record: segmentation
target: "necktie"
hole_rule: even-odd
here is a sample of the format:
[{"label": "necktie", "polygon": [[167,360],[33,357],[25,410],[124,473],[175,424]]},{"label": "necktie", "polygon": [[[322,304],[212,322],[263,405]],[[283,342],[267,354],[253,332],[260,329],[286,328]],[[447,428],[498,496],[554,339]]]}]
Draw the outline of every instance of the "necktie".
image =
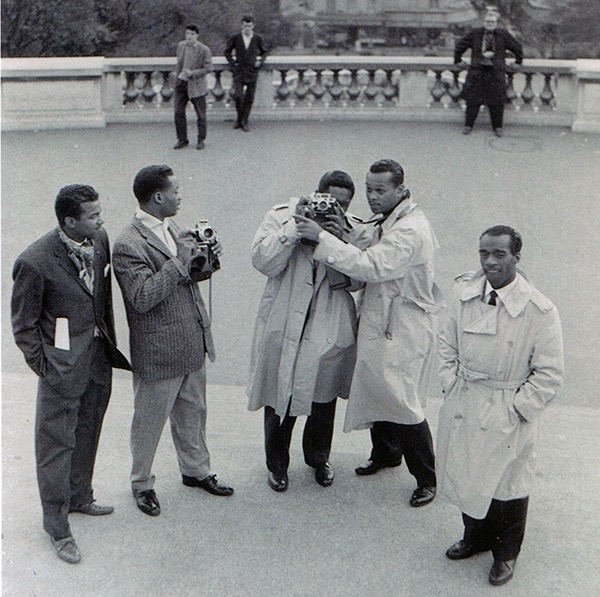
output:
[{"label": "necktie", "polygon": [[494,290],[493,289],[490,293],[488,303],[489,305],[496,306],[496,299],[498,295],[496,291]]},{"label": "necktie", "polygon": [[486,33],[484,36],[484,51],[494,51],[494,38],[492,33]]}]

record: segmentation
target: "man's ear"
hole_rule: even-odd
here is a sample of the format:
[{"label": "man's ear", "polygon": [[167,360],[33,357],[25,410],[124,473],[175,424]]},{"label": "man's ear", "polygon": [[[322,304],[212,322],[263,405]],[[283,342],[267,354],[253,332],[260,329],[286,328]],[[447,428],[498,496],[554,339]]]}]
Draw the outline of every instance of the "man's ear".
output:
[{"label": "man's ear", "polygon": [[520,252],[516,254],[515,253],[514,257],[516,261],[517,262],[521,261],[520,260],[521,255]]}]

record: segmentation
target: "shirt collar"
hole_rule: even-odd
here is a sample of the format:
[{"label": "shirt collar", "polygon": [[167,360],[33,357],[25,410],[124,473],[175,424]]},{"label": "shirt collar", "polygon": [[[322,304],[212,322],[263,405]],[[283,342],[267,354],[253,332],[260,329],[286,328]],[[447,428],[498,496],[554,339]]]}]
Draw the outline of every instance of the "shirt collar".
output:
[{"label": "shirt collar", "polygon": [[146,226],[151,229],[161,227],[165,230],[167,230],[169,223],[169,218],[165,218],[163,221],[159,219],[140,208],[136,210],[135,216]]},{"label": "shirt collar", "polygon": [[486,278],[483,297],[488,297],[493,289],[496,293],[497,297],[504,303],[506,303],[510,294],[517,284],[517,275],[514,280],[501,288],[494,289]]}]

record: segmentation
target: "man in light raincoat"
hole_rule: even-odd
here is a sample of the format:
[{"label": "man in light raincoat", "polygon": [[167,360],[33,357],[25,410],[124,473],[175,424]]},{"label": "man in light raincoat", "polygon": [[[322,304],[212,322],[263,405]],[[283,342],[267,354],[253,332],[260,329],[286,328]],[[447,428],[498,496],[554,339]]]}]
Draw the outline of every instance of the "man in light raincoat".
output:
[{"label": "man in light raincoat", "polygon": [[422,402],[428,387],[436,345],[437,320],[441,299],[434,281],[433,257],[438,244],[426,215],[410,197],[410,193],[404,186],[404,173],[401,165],[392,160],[380,160],[372,165],[366,177],[367,198],[372,212],[382,216],[377,219],[371,246],[364,249],[344,243],[306,218],[295,216],[300,234],[319,243],[314,252],[314,258],[357,280],[366,282],[361,311],[357,345],[357,358],[345,420],[345,431],[370,428],[373,447],[369,461],[355,470],[358,475],[374,474],[383,467],[398,466],[404,454],[410,472],[418,482],[410,500],[411,506],[422,506],[434,500],[436,488],[435,464],[431,433],[423,411]]},{"label": "man in light raincoat", "polygon": [[466,559],[479,552],[491,550],[495,559],[488,578],[492,585],[502,585],[511,579],[524,535],[530,486],[534,476],[534,452],[540,412],[556,397],[562,383],[563,361],[561,325],[556,307],[517,270],[522,243],[520,235],[509,226],[496,226],[485,231],[481,237],[479,250],[482,271],[457,277],[456,297],[450,311],[446,328],[440,339],[441,371],[445,400],[440,412],[437,447],[438,457],[438,475],[441,493],[461,509],[465,528],[463,539],[450,547],[446,553],[448,559]]},{"label": "man in light raincoat", "polygon": [[[333,482],[333,470],[329,462],[337,396],[347,398],[355,360],[357,319],[355,302],[349,292],[363,286],[313,260],[314,245],[302,243],[292,214],[307,209],[307,199],[292,198],[289,203],[276,206],[267,213],[254,238],[252,249],[252,261],[255,268],[268,277],[257,315],[251,354],[250,381],[248,390],[250,410],[264,409],[265,446],[269,485],[276,491],[285,491],[288,486],[289,449],[293,427],[298,416],[308,415],[303,434],[304,459],[308,465],[314,467],[317,483],[326,487]],[[322,226],[349,242],[359,242],[365,235],[363,227],[353,227],[350,216],[342,217],[354,194],[354,184],[348,173],[332,170],[324,175],[319,184],[319,192],[328,193],[338,201],[339,211],[336,217],[327,220]]]}]

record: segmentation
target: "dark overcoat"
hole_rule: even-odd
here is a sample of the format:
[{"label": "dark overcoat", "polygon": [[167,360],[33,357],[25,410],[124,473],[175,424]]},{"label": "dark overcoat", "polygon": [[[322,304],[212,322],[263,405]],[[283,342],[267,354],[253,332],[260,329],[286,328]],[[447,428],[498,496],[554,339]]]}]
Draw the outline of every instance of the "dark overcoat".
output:
[{"label": "dark overcoat", "polygon": [[522,44],[517,40],[506,30],[497,28],[493,31],[494,37],[494,55],[490,64],[486,65],[486,60],[483,55],[482,46],[485,29],[481,27],[472,30],[457,42],[454,55],[454,62],[459,63],[464,53],[469,49],[471,50],[471,60],[465,83],[461,95],[468,103],[484,103],[488,105],[503,104],[506,100],[506,52],[510,51],[515,57],[516,64],[522,64],[523,54]]}]

